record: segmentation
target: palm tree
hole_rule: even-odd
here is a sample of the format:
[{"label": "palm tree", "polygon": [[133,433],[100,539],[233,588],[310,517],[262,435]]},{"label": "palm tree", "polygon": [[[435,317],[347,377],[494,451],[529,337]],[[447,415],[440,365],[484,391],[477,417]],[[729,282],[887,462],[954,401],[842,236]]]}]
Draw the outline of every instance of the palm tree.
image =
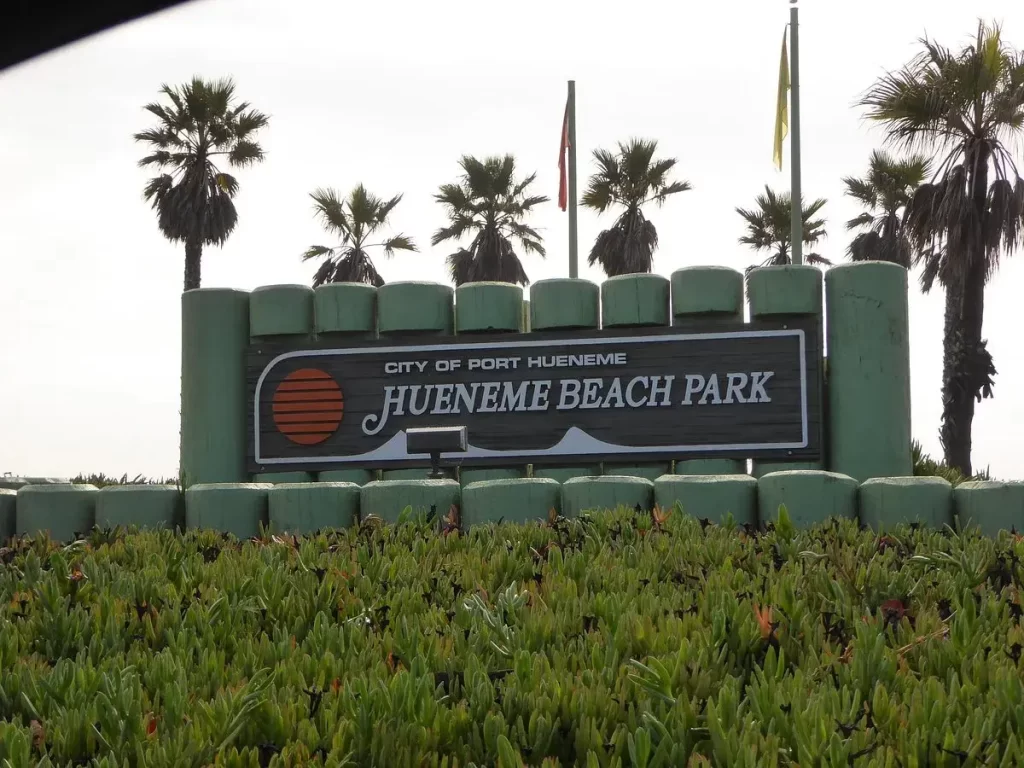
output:
[{"label": "palm tree", "polygon": [[846,188],[846,194],[861,203],[867,210],[846,223],[847,230],[867,229],[855,236],[847,248],[847,254],[852,261],[885,261],[897,264],[909,269],[914,256],[914,249],[904,225],[903,214],[912,196],[928,174],[930,163],[925,157],[917,155],[904,159],[896,159],[885,152],[875,150],[870,157],[868,174],[862,178],[844,177],[843,182]]},{"label": "palm tree", "polygon": [[468,249],[462,248],[446,257],[451,277],[457,286],[467,282],[494,281],[528,285],[529,280],[513,245],[514,239],[526,253],[546,254],[539,233],[522,221],[535,206],[548,201],[547,196],[526,196],[526,190],[536,177],[534,173],[519,181],[515,177],[515,161],[512,155],[480,159],[464,155],[459,162],[463,172],[458,182],[442,185],[434,198],[445,207],[450,225],[439,229],[431,237],[432,246],[448,240],[458,241],[466,234],[474,235]]},{"label": "palm tree", "polygon": [[369,193],[360,183],[342,200],[333,189],[318,189],[310,195],[315,203],[314,209],[327,231],[340,237],[340,244],[334,247],[319,245],[309,247],[302,255],[303,261],[323,257],[323,262],[314,274],[313,287],[335,282],[354,282],[365,283],[379,287],[385,282],[377,271],[367,250],[374,247],[381,247],[385,256],[392,257],[397,250],[418,251],[411,238],[401,234],[371,244],[366,241],[386,225],[388,216],[401,200],[402,194],[385,201]]},{"label": "palm tree", "polygon": [[688,181],[672,182],[667,177],[677,161],[673,158],[653,159],[658,143],[653,140],[633,139],[627,144],[619,143],[618,155],[600,148],[593,152],[599,170],[591,176],[582,200],[583,205],[602,213],[614,204],[625,208],[612,227],[599,233],[587,261],[592,266],[598,262],[609,277],[625,274],[651,272],[654,252],[659,244],[655,226],[643,215],[642,206],[650,202],[663,205],[667,196],[692,189]]},{"label": "palm tree", "polygon": [[160,92],[169,99],[170,105],[151,103],[144,107],[159,120],[157,127],[134,134],[134,140],[150,145],[153,152],[139,161],[139,167],[152,167],[164,172],[148,181],[143,195],[158,213],[159,228],[168,241],[185,243],[185,290],[199,288],[201,280],[201,258],[204,245],[223,245],[237,223],[237,213],[233,201],[239,186],[236,178],[218,168],[215,158],[222,155],[230,167],[245,167],[264,160],[264,151],[254,140],[256,132],[268,124],[268,116],[251,108],[247,102],[234,103],[235,87],[230,78],[212,82],[196,77],[180,87],[162,86]]},{"label": "palm tree", "polygon": [[[766,185],[764,194],[756,196],[756,209],[750,210],[736,207],[736,211],[746,222],[747,234],[740,238],[739,242],[751,246],[757,251],[768,251],[769,255],[762,263],[749,267],[748,271],[759,266],[779,266],[791,263],[791,245],[792,199],[790,193],[777,194]],[[825,220],[813,218],[826,203],[826,199],[818,199],[809,205],[802,205],[803,245],[813,246],[825,237]],[[807,263],[830,264],[829,260],[815,253],[804,253],[803,258]]]},{"label": "palm tree", "polygon": [[972,432],[975,402],[990,396],[995,368],[983,338],[984,292],[1002,253],[1011,253],[1021,245],[1021,229],[1024,224],[1024,186],[1008,146],[1024,132],[1024,55],[1003,42],[999,27],[979,23],[975,39],[957,52],[922,37],[923,50],[904,68],[879,77],[860,100],[869,118],[884,124],[886,139],[894,145],[932,150],[938,159],[935,177],[916,191],[905,213],[909,234],[920,247],[926,286],[937,277],[947,294],[944,335],[943,414],[940,435],[947,463],[970,477]]}]

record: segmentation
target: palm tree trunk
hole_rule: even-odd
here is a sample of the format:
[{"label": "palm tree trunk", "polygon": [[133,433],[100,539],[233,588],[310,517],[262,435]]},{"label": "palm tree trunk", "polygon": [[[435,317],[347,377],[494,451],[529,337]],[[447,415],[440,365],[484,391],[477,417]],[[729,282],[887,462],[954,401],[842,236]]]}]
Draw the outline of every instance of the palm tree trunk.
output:
[{"label": "palm tree trunk", "polygon": [[186,291],[199,288],[201,280],[201,266],[202,244],[198,237],[190,237],[186,239],[185,248],[185,264],[184,287]]},{"label": "palm tree trunk", "polygon": [[945,285],[945,304],[943,338],[942,383],[941,393],[942,401],[942,415],[940,433],[940,442],[943,448],[946,465],[952,464],[953,454],[953,446],[957,443],[958,434],[954,426],[956,419],[953,406],[956,381],[956,368],[954,362],[956,355],[957,342],[960,325],[961,292],[956,284]]}]

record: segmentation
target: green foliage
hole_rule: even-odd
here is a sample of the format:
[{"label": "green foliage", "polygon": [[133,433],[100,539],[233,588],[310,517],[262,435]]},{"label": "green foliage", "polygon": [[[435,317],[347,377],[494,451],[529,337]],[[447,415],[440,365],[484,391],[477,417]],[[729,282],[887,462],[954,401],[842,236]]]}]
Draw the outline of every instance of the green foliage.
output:
[{"label": "green foliage", "polygon": [[147,766],[520,766],[849,765],[1017,765],[1024,759],[1024,685],[1020,597],[1024,545],[1019,536],[902,528],[881,538],[845,520],[810,530],[795,529],[785,511],[764,530],[699,522],[676,509],[674,514],[621,511],[530,526],[497,525],[460,533],[420,520],[399,526],[369,525],[297,538],[264,535],[245,542],[211,532],[105,533],[62,547],[43,539],[15,539],[0,555],[0,766],[46,765]]},{"label": "green foliage", "polygon": [[922,447],[918,441],[912,441],[913,468],[913,475],[918,476],[935,476],[942,477],[955,486],[967,480],[992,480],[991,476],[988,470],[966,477],[956,467],[951,467],[944,462],[937,462],[929,455],[924,453]]},{"label": "green foliage", "polygon": [[[755,209],[735,208],[745,223],[747,233],[738,239],[741,244],[749,245],[756,251],[767,251],[771,254],[760,264],[751,266],[748,270],[758,266],[783,266],[791,263],[792,217],[792,198],[789,192],[779,194],[766,185],[764,194],[757,196]],[[801,207],[803,219],[803,246],[813,246],[825,237],[825,220],[814,218],[826,204],[827,200],[819,198],[809,204],[803,203]],[[829,260],[816,253],[803,253],[803,260],[809,264],[831,264]]]},{"label": "green foliage", "polygon": [[140,474],[130,478],[126,473],[119,477],[107,475],[103,473],[81,473],[69,481],[76,484],[89,484],[99,488],[116,485],[174,485],[178,483],[178,478],[151,478]]}]

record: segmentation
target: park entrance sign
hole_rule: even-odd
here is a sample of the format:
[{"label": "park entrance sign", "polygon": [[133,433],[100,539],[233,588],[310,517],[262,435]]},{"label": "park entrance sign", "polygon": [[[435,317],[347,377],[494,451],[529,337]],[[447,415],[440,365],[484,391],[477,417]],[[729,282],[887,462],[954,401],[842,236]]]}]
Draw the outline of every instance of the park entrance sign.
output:
[{"label": "park entrance sign", "polygon": [[408,455],[404,430],[416,427],[467,426],[469,450],[458,457],[477,466],[552,460],[567,464],[614,459],[641,460],[719,457],[815,460],[821,455],[820,345],[816,322],[756,322],[704,333],[650,328],[583,333],[531,333],[524,341],[511,337],[432,337],[368,342],[340,348],[280,344],[251,346],[248,357],[249,407],[249,471],[322,470],[352,466],[367,468],[422,465],[428,457]]}]

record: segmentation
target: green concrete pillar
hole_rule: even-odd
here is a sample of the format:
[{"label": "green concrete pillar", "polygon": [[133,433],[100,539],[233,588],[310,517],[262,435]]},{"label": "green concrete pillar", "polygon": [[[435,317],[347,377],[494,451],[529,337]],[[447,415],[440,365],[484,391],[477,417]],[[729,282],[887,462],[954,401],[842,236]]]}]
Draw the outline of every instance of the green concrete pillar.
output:
[{"label": "green concrete pillar", "polygon": [[[653,274],[630,274],[610,278],[601,284],[601,303],[602,327],[607,330],[670,326],[670,281],[661,275]],[[652,480],[671,471],[671,462],[636,462],[625,460],[617,462],[603,462],[603,475],[643,477]]]},{"label": "green concrete pillar", "polygon": [[[671,274],[672,324],[682,331],[705,332],[742,324],[744,319],[743,294],[743,274],[731,268],[717,266],[684,267]],[[746,474],[746,461],[742,459],[714,458],[688,459],[681,457],[675,460],[674,473],[682,475]]]},{"label": "green concrete pillar", "polygon": [[16,503],[17,491],[13,489],[0,489],[0,546],[4,546],[10,537],[14,536],[16,528]]},{"label": "green concrete pillar", "polygon": [[347,468],[320,472],[317,478],[318,482],[333,483],[351,483],[362,486],[377,479],[378,474],[375,470],[371,470],[359,468]]},{"label": "green concrete pillar", "polygon": [[829,461],[831,470],[849,475],[861,481],[876,477],[904,477],[912,473],[908,284],[908,271],[901,266],[886,262],[861,262],[832,267],[825,275],[828,364]]},{"label": "green concrete pillar", "polygon": [[757,520],[757,481],[750,476],[737,474],[718,475],[668,475],[657,480],[654,485],[656,502],[663,510],[672,509],[678,502],[686,515],[720,524],[730,515],[736,525],[755,524]]},{"label": "green concrete pillar", "polygon": [[309,534],[320,530],[349,528],[358,520],[360,487],[351,483],[320,483],[278,484],[268,491],[268,516],[271,530],[276,533]]},{"label": "green concrete pillar", "polygon": [[453,289],[446,285],[423,282],[396,282],[387,284],[377,289],[377,305],[378,331],[380,335],[424,335],[451,334],[453,330]]},{"label": "green concrete pillar", "polygon": [[376,335],[376,318],[377,290],[374,286],[361,283],[329,283],[317,287],[314,292],[314,329],[319,340],[326,343],[340,343],[373,339]]},{"label": "green concrete pillar", "polygon": [[26,485],[17,492],[16,511],[16,536],[33,536],[45,532],[55,541],[68,542],[85,535],[94,527],[97,489],[90,484]]},{"label": "green concrete pillar", "polygon": [[214,288],[202,288],[184,292],[182,296],[182,349],[180,465],[183,484],[247,481],[247,414],[246,349],[249,342],[249,294],[243,291]]},{"label": "green concrete pillar", "polygon": [[112,528],[116,526],[155,530],[181,528],[184,523],[184,501],[182,492],[173,485],[124,485],[105,487],[98,492],[96,500],[96,525],[101,528]]},{"label": "green concrete pillar", "polygon": [[368,483],[360,489],[360,518],[363,520],[372,515],[391,523],[396,522],[401,514],[407,507],[411,507],[412,514],[429,514],[432,510],[439,521],[448,515],[451,506],[460,504],[461,492],[459,483],[451,479],[411,479],[407,480],[388,480]]},{"label": "green concrete pillar", "polygon": [[994,538],[1002,531],[1011,531],[1024,532],[1024,482],[980,481],[968,481],[960,484],[954,488],[954,504],[959,525],[963,528],[979,527],[983,535]]},{"label": "green concrete pillar", "polygon": [[[534,282],[530,288],[530,331],[547,332],[579,330],[583,331],[596,330],[600,327],[600,287],[595,283],[581,279],[555,278]],[[532,477],[555,480],[561,483],[576,477],[600,476],[601,472],[600,462],[570,465],[555,463],[550,464],[543,462],[533,464]]]},{"label": "green concrete pillar", "polygon": [[209,529],[230,534],[239,539],[247,539],[260,535],[260,525],[268,525],[268,492],[274,485],[262,483],[229,483],[196,485],[185,491],[185,520],[187,529]]},{"label": "green concrete pillar", "polygon": [[623,506],[634,510],[638,505],[641,510],[650,510],[654,503],[654,483],[643,477],[611,477],[573,478],[562,485],[561,508],[565,517],[576,517],[585,512],[615,510]]},{"label": "green concrete pillar", "polygon": [[[459,335],[490,334],[504,333],[518,334],[522,329],[523,293],[521,286],[499,282],[477,282],[464,284],[458,287],[455,292],[456,310],[456,330]],[[526,476],[526,466],[476,468],[462,464],[459,471],[459,478],[462,485],[487,480],[521,478]],[[472,444],[473,436],[471,432],[468,438]]]},{"label": "green concrete pillar", "polygon": [[[450,286],[424,282],[398,282],[386,284],[377,290],[377,322],[379,335],[383,338],[389,336],[407,337],[417,335],[451,335],[454,331],[454,290]],[[425,478],[428,470],[386,469],[381,472],[382,480],[401,480]]]},{"label": "green concrete pillar", "polygon": [[763,476],[758,481],[758,503],[759,517],[762,524],[777,521],[780,505],[784,504],[794,525],[799,528],[806,528],[825,523],[832,517],[851,519],[857,518],[857,481],[849,476],[831,472],[806,470],[772,472]]},{"label": "green concrete pillar", "polygon": [[[786,265],[756,268],[747,275],[747,294],[751,320],[776,320],[816,318],[817,322],[820,351],[822,334],[822,272],[815,267],[808,265]],[[823,460],[813,461],[753,460],[751,474],[759,478],[771,472],[791,470],[821,470],[826,466]],[[817,394],[820,400],[822,394],[820,390]]]},{"label": "green concrete pillar", "polygon": [[[309,343],[314,335],[314,290],[308,286],[287,284],[266,286],[255,289],[250,296],[250,342],[254,344],[263,343],[272,344],[289,342],[299,344]],[[256,482],[281,483],[312,482],[313,474],[301,471],[258,472],[254,478]]]},{"label": "green concrete pillar", "polygon": [[462,527],[466,529],[479,525],[502,522],[519,524],[548,519],[550,509],[561,510],[561,486],[554,480],[537,478],[519,479],[485,481],[472,483],[463,487],[461,515]]},{"label": "green concrete pillar", "polygon": [[909,476],[869,479],[861,484],[858,493],[858,506],[860,522],[876,531],[890,529],[901,523],[919,523],[934,529],[953,524],[953,490],[951,484],[941,477]]}]

